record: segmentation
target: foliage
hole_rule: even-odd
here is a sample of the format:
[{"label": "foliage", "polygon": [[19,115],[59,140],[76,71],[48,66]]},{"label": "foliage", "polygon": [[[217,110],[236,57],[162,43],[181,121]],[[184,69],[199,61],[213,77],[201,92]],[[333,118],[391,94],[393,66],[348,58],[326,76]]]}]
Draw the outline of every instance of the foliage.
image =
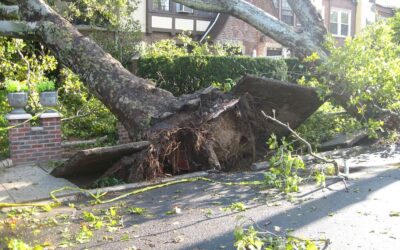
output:
[{"label": "foliage", "polygon": [[400,97],[399,93],[400,83],[400,70],[398,66],[400,62],[400,46],[393,41],[393,31],[390,25],[383,21],[381,21],[373,25],[369,26],[361,33],[352,40],[347,40],[343,48],[331,48],[331,56],[328,62],[324,67],[329,73],[337,75],[337,81],[346,82],[346,91],[352,94],[351,99],[351,104],[356,105],[362,115],[365,113],[365,103],[372,102],[380,107],[389,109],[396,112],[400,112]]},{"label": "foliage", "polygon": [[114,177],[103,177],[97,180],[92,184],[92,188],[99,188],[113,186],[123,184],[125,183],[121,180]]},{"label": "foliage", "polygon": [[293,147],[292,144],[287,142],[285,138],[281,138],[280,145],[276,135],[273,134],[267,142],[270,150],[276,150],[275,154],[269,160],[270,166],[269,170],[264,174],[265,180],[266,185],[272,187],[277,188],[287,193],[293,192],[297,192],[299,188],[299,184],[302,179],[298,175],[298,170],[305,169],[304,163],[300,157],[296,156],[292,156]]},{"label": "foliage", "polygon": [[234,87],[235,83],[231,78],[227,78],[229,79],[225,79],[225,81],[221,83],[222,82],[212,82],[211,85],[212,86],[215,88],[217,88],[224,92],[228,92]]},{"label": "foliage", "polygon": [[284,59],[287,66],[287,75],[286,79],[287,81],[292,83],[296,83],[301,79],[310,79],[312,76],[312,72],[308,69],[308,64],[301,61],[296,58],[288,58]]},{"label": "foliage", "polygon": [[126,210],[130,213],[137,215],[144,215],[147,211],[147,209],[139,207],[131,207]]},{"label": "foliage", "polygon": [[26,84],[19,81],[13,80],[6,80],[4,84],[6,86],[6,90],[8,93],[19,92],[27,92],[28,90],[28,86]]},{"label": "foliage", "polygon": [[238,249],[236,250],[257,249],[261,249],[264,245],[264,243],[260,237],[258,237],[258,232],[253,228],[255,227],[251,226],[246,231],[241,227],[236,227],[234,231],[234,235],[235,241],[234,246]]},{"label": "foliage", "polygon": [[[342,88],[341,91],[350,95],[350,105],[357,108],[359,114],[363,117],[362,121],[365,128],[371,125],[375,126],[374,130],[379,127],[377,121],[370,121],[369,118],[377,118],[382,109],[386,109],[400,114],[400,69],[398,66],[400,62],[400,47],[395,34],[396,29],[399,25],[400,19],[398,14],[395,19],[383,20],[367,27],[353,38],[346,39],[344,46],[339,47],[335,46],[333,39],[328,39],[326,46],[331,53],[326,63],[316,68],[316,74],[321,76],[318,83],[315,79],[307,79],[308,85],[317,86],[322,90],[323,96],[330,96],[332,83],[341,83]],[[367,110],[375,110],[377,111],[367,113]],[[377,135],[371,133],[372,137]],[[379,107],[373,109],[370,107]]]},{"label": "foliage", "polygon": [[94,215],[94,214],[90,212],[84,211],[82,215],[83,220],[84,220],[89,223],[89,227],[97,230],[103,227],[103,223],[102,218],[99,217]]},{"label": "foliage", "polygon": [[390,20],[391,24],[394,31],[394,35],[393,37],[394,41],[398,44],[400,44],[400,11],[398,11],[394,14],[396,15]]},{"label": "foliage", "polygon": [[159,87],[163,88],[171,92],[175,95],[179,95],[194,92],[202,88],[210,86],[213,83],[224,83],[228,79],[236,80],[246,74],[250,74],[280,79],[285,79],[287,72],[287,66],[283,60],[264,58],[253,58],[242,56],[191,56],[181,56],[172,58],[168,56],[146,57],[140,58],[138,62],[138,75],[145,78],[153,79]]},{"label": "foliage", "polygon": [[138,45],[140,38],[140,31],[141,30],[137,29],[132,31],[113,31],[115,30],[107,31],[81,31],[86,35],[92,39],[103,49],[107,52],[111,54],[114,58],[118,60],[127,68],[131,62],[132,57],[138,54]]},{"label": "foliage", "polygon": [[8,248],[14,250],[27,250],[31,249],[31,247],[22,241],[18,239],[11,239],[8,243]]},{"label": "foliage", "polygon": [[55,10],[72,23],[77,24],[88,24],[88,25],[104,27],[111,29],[124,30],[128,28],[132,28],[136,22],[132,17],[133,12],[137,9],[137,0],[118,0],[114,1],[106,0],[89,0],[67,1],[62,2],[53,0],[49,0],[49,2]]},{"label": "foliage", "polygon": [[30,92],[28,106],[27,110],[31,112],[39,109],[40,107],[37,96],[34,92],[34,87],[37,83],[42,81],[44,76],[53,73],[57,66],[55,58],[48,53],[41,47],[33,43],[24,42],[22,39],[12,39],[0,37],[0,158],[7,157],[9,149],[8,146],[8,133],[5,129],[8,125],[5,115],[12,110],[7,101],[6,94],[6,79],[11,79],[19,82],[23,86],[28,86]]},{"label": "foliage", "polygon": [[38,83],[36,87],[38,92],[42,92],[55,91],[56,89],[55,82],[53,81],[47,80],[45,80],[43,81],[39,83]]},{"label": "foliage", "polygon": [[87,91],[78,77],[69,70],[65,69],[59,70],[56,59],[40,46],[36,44],[27,43],[19,39],[14,39],[0,38],[0,129],[0,158],[7,157],[9,151],[8,146],[8,139],[6,127],[8,126],[5,116],[11,109],[8,104],[6,97],[6,88],[4,79],[13,79],[29,87],[30,94],[27,109],[28,112],[35,113],[41,109],[39,102],[37,90],[39,85],[51,79],[57,79],[56,87],[60,87],[60,107],[58,107],[64,118],[62,128],[64,137],[69,138],[87,138],[100,137],[107,134],[112,143],[116,137],[116,119],[102,103]]},{"label": "foliage", "polygon": [[98,43],[101,47],[124,65],[127,66],[133,55],[137,53],[136,49],[140,34],[140,23],[133,18],[133,14],[137,9],[138,0],[119,0],[115,1],[105,0],[96,0],[58,1],[53,0],[49,2],[58,12],[73,24],[81,24],[105,28],[105,30],[98,29],[94,29],[81,32],[88,36]]},{"label": "foliage", "polygon": [[246,229],[244,229],[240,226],[237,226],[234,231],[234,235],[235,241],[234,245],[237,250],[245,250],[249,249],[254,250],[262,250],[260,249],[269,250],[279,250],[283,249],[290,250],[294,249],[299,250],[317,250],[319,249],[314,241],[307,239],[302,239],[290,236],[285,237],[272,234],[267,232],[262,235],[252,226],[250,226]]},{"label": "foliage", "polygon": [[[0,114],[0,159],[5,158],[9,155],[9,145],[8,134],[7,130],[3,130],[4,127],[5,129],[8,125],[8,123],[4,115],[2,114]],[[6,106],[2,104],[5,102],[6,98],[4,94],[0,92],[0,106]],[[10,110],[8,110],[3,110],[0,112],[6,112]]]},{"label": "foliage", "polygon": [[86,243],[90,241],[90,240],[93,236],[93,232],[84,224],[83,224],[79,232],[76,237],[76,241],[79,243]]},{"label": "foliage", "polygon": [[201,43],[197,41],[193,40],[189,33],[183,33],[177,35],[176,39],[165,39],[157,41],[151,44],[147,44],[143,43],[139,44],[137,50],[141,57],[167,57],[172,58],[184,56],[231,56],[240,55],[241,48],[239,45],[232,43],[223,43],[211,44],[207,42]]},{"label": "foliage", "polygon": [[99,100],[89,93],[87,89],[79,79],[77,75],[73,74],[69,69],[63,69],[60,73],[60,77],[62,80],[62,84],[59,90],[60,102],[61,106],[58,108],[65,117],[71,118],[63,121],[62,126],[63,136],[66,138],[86,138],[100,137],[106,135],[112,140],[116,140],[116,118]]},{"label": "foliage", "polygon": [[333,136],[339,133],[351,133],[363,127],[361,123],[354,118],[344,112],[343,108],[334,105],[330,102],[326,102],[299,127],[295,130],[313,146],[318,147],[321,143],[329,140],[333,138]]},{"label": "foliage", "polygon": [[233,203],[229,206],[225,208],[222,209],[225,211],[242,212],[243,212],[247,210],[247,209],[246,205],[244,203],[240,202],[235,202]]},{"label": "foliage", "polygon": [[[138,75],[155,81],[159,87],[166,89],[176,95],[191,93],[208,86],[213,85],[227,91],[231,88],[236,80],[246,74],[250,74],[285,80],[287,77],[287,68],[286,63],[282,60],[263,58],[253,58],[245,56],[237,56],[241,46],[234,44],[219,44],[199,43],[195,41],[187,34],[180,34],[176,40],[170,39],[161,40],[149,45],[143,45],[137,49],[141,56],[138,61],[137,70]],[[297,67],[293,59],[292,61],[293,67]]]}]

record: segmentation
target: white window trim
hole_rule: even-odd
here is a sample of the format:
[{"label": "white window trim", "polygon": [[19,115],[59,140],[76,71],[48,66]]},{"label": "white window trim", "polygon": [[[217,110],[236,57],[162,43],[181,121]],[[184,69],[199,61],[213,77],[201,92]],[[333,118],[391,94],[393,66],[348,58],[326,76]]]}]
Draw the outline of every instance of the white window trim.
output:
[{"label": "white window trim", "polygon": [[[329,30],[330,32],[331,18],[332,12],[335,11],[338,13],[338,34],[336,34],[330,33],[335,37],[340,37],[344,38],[349,37],[351,36],[352,28],[351,30],[352,22],[352,11],[348,9],[335,8],[331,8],[329,15]],[[349,17],[348,24],[349,28],[348,31],[348,35],[346,36],[341,35],[341,13],[347,13]]]}]

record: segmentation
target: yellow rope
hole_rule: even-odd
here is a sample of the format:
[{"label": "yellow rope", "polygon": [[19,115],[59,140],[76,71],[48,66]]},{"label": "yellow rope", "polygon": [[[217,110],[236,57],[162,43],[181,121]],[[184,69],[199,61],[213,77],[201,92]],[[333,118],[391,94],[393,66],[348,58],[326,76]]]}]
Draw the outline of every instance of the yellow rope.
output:
[{"label": "yellow rope", "polygon": [[260,185],[265,184],[261,181],[239,182],[222,182],[202,177],[195,177],[191,178],[187,178],[183,179],[150,186],[135,190],[107,200],[99,199],[107,193],[98,194],[94,194],[89,191],[85,189],[78,188],[72,187],[67,186],[59,189],[54,190],[50,192],[50,196],[54,202],[44,204],[38,203],[0,203],[0,208],[11,207],[21,207],[25,206],[40,207],[50,206],[54,207],[60,205],[61,203],[55,194],[65,191],[78,191],[82,193],[87,194],[94,199],[94,203],[98,204],[102,204],[114,202],[132,195],[136,195],[142,193],[156,189],[182,183],[186,183],[198,181],[202,181],[220,184],[228,186],[241,185],[241,186]]}]

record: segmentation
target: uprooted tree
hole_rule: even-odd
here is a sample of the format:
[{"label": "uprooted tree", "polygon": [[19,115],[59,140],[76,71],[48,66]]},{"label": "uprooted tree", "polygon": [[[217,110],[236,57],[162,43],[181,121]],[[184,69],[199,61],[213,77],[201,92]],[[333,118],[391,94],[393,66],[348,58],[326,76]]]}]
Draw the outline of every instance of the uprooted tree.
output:
[{"label": "uprooted tree", "polygon": [[[295,128],[318,108],[321,103],[315,90],[274,80],[270,80],[247,77],[243,78],[229,94],[210,88],[176,98],[170,93],[157,87],[151,82],[131,74],[116,60],[106,53],[94,42],[81,34],[67,21],[52,9],[42,0],[0,0],[0,34],[4,36],[38,40],[54,53],[60,63],[73,70],[87,86],[116,116],[128,131],[132,138],[149,140],[150,144],[137,152],[125,157],[108,169],[107,174],[116,175],[128,181],[154,177],[165,171],[174,173],[181,170],[191,171],[201,169],[217,168],[230,169],[245,166],[259,158],[265,148],[265,141],[272,132],[282,136],[288,131],[262,118],[261,110],[269,114],[276,113],[276,118]],[[290,48],[302,58],[316,52],[322,62],[330,55],[322,46],[326,32],[320,17],[309,0],[301,1],[287,0],[301,22],[303,29],[301,34],[295,32],[290,27],[245,1],[211,0],[177,0],[181,3],[197,9],[228,13],[247,22],[285,46]],[[349,94],[343,91],[342,83],[331,84],[332,96],[352,115],[359,116],[357,110],[349,104]],[[367,116],[377,116],[376,107],[369,104]],[[385,114],[393,118],[393,113]]]}]

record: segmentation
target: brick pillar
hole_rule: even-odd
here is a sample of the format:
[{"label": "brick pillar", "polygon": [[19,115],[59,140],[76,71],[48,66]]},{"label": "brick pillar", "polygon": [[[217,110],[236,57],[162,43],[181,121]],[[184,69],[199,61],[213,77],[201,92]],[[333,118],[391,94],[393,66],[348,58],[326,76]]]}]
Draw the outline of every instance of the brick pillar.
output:
[{"label": "brick pillar", "polygon": [[117,123],[118,139],[118,144],[124,144],[132,142],[132,141],[129,136],[127,131],[123,125],[119,122]]},{"label": "brick pillar", "polygon": [[52,160],[57,160],[61,159],[61,116],[57,113],[45,113],[40,116],[41,126],[35,127],[31,127],[30,122],[22,123],[32,118],[30,114],[8,114],[7,116],[10,126],[17,126],[9,130],[10,151],[12,161],[14,165],[29,163],[46,162]]}]

